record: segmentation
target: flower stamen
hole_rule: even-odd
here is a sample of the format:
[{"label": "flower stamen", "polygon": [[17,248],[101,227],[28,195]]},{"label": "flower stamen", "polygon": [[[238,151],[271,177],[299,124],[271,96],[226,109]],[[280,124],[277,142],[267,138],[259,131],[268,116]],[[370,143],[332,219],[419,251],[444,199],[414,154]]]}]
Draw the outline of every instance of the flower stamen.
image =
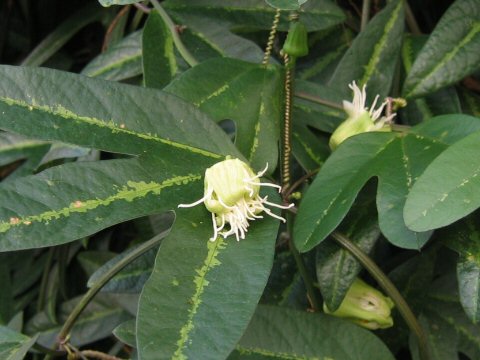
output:
[{"label": "flower stamen", "polygon": [[[250,221],[263,218],[259,213],[263,212],[281,221],[286,222],[284,218],[272,212],[266,205],[282,209],[288,209],[295,205],[293,203],[287,206],[273,203],[268,201],[268,196],[260,197],[259,192],[261,186],[273,187],[281,191],[281,186],[260,181],[259,179],[268,169],[268,163],[262,171],[255,174],[250,167],[239,159],[227,159],[207,169],[205,173],[205,193],[202,198],[190,204],[180,204],[179,207],[190,207],[195,206],[203,202],[212,215],[213,236],[209,241],[215,241],[219,236],[227,237],[234,234],[237,241],[244,239],[248,230]],[[228,223],[230,228],[225,229]]]}]

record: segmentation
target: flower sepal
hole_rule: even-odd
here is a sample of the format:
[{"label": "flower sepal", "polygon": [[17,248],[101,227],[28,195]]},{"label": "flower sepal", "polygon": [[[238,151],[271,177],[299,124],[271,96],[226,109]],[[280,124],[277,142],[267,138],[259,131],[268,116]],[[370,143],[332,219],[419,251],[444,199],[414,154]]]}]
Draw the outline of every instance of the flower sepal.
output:
[{"label": "flower sepal", "polygon": [[391,315],[391,310],[394,306],[393,301],[388,297],[384,295],[379,291],[357,278],[353,283],[347,292],[344,299],[338,309],[334,311],[330,311],[325,303],[323,305],[324,312],[328,314],[349,320],[363,327],[373,330],[387,328],[393,326],[393,319]]},{"label": "flower sepal", "polygon": [[348,114],[348,118],[339,125],[330,137],[329,146],[333,152],[340,144],[348,138],[361,133],[374,131],[387,132],[392,131],[391,123],[395,113],[387,116],[381,116],[383,110],[386,105],[386,101],[382,103],[378,109],[375,108],[379,96],[377,95],[371,107],[367,108],[365,107],[366,97],[366,86],[364,85],[361,91],[354,81],[348,86],[353,90],[354,94],[352,102],[346,101],[343,102],[343,106],[346,113]]}]

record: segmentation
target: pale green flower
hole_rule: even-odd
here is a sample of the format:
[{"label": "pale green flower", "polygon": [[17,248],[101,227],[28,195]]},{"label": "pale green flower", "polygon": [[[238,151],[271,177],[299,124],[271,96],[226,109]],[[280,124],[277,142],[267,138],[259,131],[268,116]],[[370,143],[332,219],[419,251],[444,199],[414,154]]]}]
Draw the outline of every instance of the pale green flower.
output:
[{"label": "pale green flower", "polygon": [[258,214],[263,212],[284,222],[285,219],[273,213],[266,205],[284,209],[291,208],[294,204],[286,206],[275,204],[268,201],[268,196],[262,197],[259,194],[261,186],[276,187],[280,193],[281,187],[274,184],[261,182],[260,177],[264,175],[268,168],[268,163],[263,171],[256,174],[246,163],[238,159],[227,159],[214,165],[206,170],[204,181],[204,197],[190,204],[180,204],[179,207],[190,207],[195,206],[203,202],[205,206],[212,214],[212,219],[214,234],[210,240],[215,241],[219,234],[225,238],[234,234],[237,240],[244,239],[249,227],[249,221],[264,217]]},{"label": "pale green flower", "polygon": [[370,286],[361,280],[357,278],[353,283],[347,292],[344,299],[339,307],[336,311],[330,311],[325,303],[323,305],[324,312],[338,317],[345,318],[359,325],[372,330],[382,328],[387,328],[393,326],[393,319],[391,315],[391,310],[394,306],[393,301],[388,297],[384,295],[379,291]]},{"label": "pale green flower", "polygon": [[332,150],[335,150],[338,145],[351,136],[365,132],[378,131],[391,131],[391,127],[390,125],[395,114],[392,114],[388,116],[381,116],[382,113],[387,103],[386,101],[381,104],[378,109],[374,109],[380,95],[376,96],[372,105],[369,109],[365,107],[366,97],[366,86],[364,85],[361,91],[354,81],[349,86],[353,91],[353,98],[352,102],[347,101],[343,101],[343,106],[345,111],[348,115],[347,119],[339,125],[330,138],[329,145]]}]

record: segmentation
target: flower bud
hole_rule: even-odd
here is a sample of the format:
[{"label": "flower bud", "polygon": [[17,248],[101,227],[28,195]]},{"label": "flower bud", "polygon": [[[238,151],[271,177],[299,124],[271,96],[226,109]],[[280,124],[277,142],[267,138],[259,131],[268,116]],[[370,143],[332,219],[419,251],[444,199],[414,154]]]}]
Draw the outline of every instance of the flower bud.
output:
[{"label": "flower bud", "polygon": [[389,297],[385,296],[379,291],[370,286],[361,280],[357,278],[353,283],[347,292],[344,299],[339,307],[336,311],[330,311],[324,302],[323,307],[325,313],[335,316],[347,319],[359,325],[372,330],[387,328],[393,326],[393,319],[391,316],[391,310],[394,306],[393,302]]},{"label": "flower bud", "polygon": [[295,58],[300,57],[306,56],[309,52],[308,45],[308,36],[307,31],[305,26],[302,22],[298,21],[291,21],[290,28],[287,37],[283,46],[283,52]]},{"label": "flower bud", "polygon": [[345,111],[348,115],[347,119],[341,123],[333,133],[330,138],[329,145],[332,151],[336,149],[343,141],[352,136],[365,132],[377,131],[388,132],[392,130],[390,124],[395,114],[387,116],[380,116],[387,102],[382,103],[378,109],[374,109],[379,96],[377,95],[370,109],[365,107],[366,97],[366,86],[364,85],[361,91],[354,82],[348,86],[354,91],[354,96],[352,102],[344,101],[343,106]]}]

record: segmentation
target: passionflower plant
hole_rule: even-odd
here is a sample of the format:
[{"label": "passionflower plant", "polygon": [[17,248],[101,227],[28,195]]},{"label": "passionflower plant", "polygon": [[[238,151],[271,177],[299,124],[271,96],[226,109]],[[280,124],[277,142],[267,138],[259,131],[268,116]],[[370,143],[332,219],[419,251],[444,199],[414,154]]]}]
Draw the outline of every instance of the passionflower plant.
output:
[{"label": "passionflower plant", "polygon": [[276,184],[261,182],[260,179],[268,169],[268,163],[265,169],[255,174],[247,164],[238,159],[226,159],[205,170],[204,182],[204,197],[190,204],[180,204],[179,207],[192,207],[204,203],[207,210],[211,212],[213,227],[213,235],[210,241],[215,241],[219,234],[225,238],[234,234],[237,240],[244,239],[249,227],[249,221],[262,218],[261,212],[285,222],[284,218],[273,213],[266,205],[286,210],[294,205],[282,206],[268,201],[268,196],[260,197],[260,190],[261,186],[274,187],[281,191],[281,187]]},{"label": "passionflower plant", "polygon": [[337,310],[331,312],[324,302],[323,307],[325,313],[347,319],[363,327],[373,330],[387,328],[393,326],[393,319],[391,315],[391,310],[394,306],[393,302],[389,297],[384,295],[379,291],[357,278],[353,283],[347,292],[344,299]]},{"label": "passionflower plant", "polygon": [[391,125],[392,120],[396,114],[392,114],[387,116],[381,116],[387,102],[385,101],[375,110],[379,95],[376,96],[370,108],[365,107],[366,99],[366,84],[360,90],[355,81],[348,85],[353,92],[353,98],[352,102],[347,101],[343,101],[343,107],[348,116],[348,118],[338,126],[331,136],[329,143],[331,150],[335,150],[338,145],[351,136],[365,132],[378,131],[391,131]]}]

